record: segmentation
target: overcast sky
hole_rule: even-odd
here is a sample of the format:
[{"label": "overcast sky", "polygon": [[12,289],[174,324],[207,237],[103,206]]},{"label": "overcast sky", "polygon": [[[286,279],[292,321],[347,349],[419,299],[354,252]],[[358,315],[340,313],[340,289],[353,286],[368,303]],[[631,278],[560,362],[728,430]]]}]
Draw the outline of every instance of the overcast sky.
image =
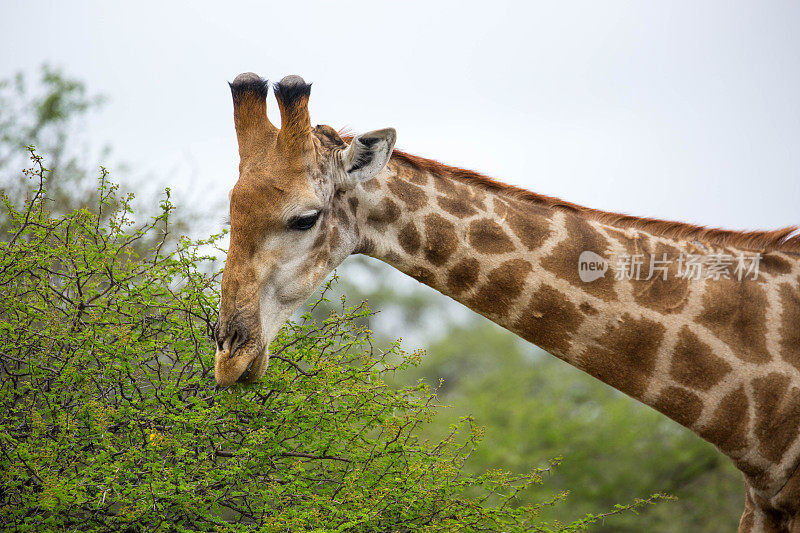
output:
[{"label": "overcast sky", "polygon": [[[113,145],[116,158],[131,163],[134,177],[154,176],[177,191],[179,202],[191,192],[217,206],[237,177],[237,155],[228,82],[242,71],[252,71],[276,81],[287,74],[299,74],[312,83],[311,121],[362,131],[390,126],[398,130],[398,148],[479,171],[501,180],[592,207],[734,228],[772,228],[800,223],[800,2],[732,2],[499,2],[477,2],[228,2],[3,2],[0,23],[0,78],[20,70],[34,72],[43,61],[60,67],[110,99],[103,112],[87,124],[92,143]],[[269,111],[278,122],[273,100]]]}]

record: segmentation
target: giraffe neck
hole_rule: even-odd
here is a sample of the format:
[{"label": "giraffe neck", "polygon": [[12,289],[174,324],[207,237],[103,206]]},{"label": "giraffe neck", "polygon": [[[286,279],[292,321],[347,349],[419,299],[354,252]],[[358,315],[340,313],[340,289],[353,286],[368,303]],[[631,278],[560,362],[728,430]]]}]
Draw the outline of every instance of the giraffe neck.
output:
[{"label": "giraffe neck", "polygon": [[[688,279],[678,276],[680,254],[741,253],[734,249],[683,241],[601,223],[579,212],[520,199],[507,191],[458,177],[448,166],[437,172],[394,157],[381,177],[365,183],[351,200],[358,220],[361,241],[357,251],[378,258],[456,300],[565,361],[659,411],[692,430],[730,456],[757,489],[769,492],[783,486],[800,458],[800,259],[789,253],[770,252],[761,258],[760,270],[753,281],[753,271],[738,280],[731,266],[731,279]],[[640,278],[648,277],[651,257],[671,259],[647,279],[618,279],[610,267],[603,276],[588,282],[581,279],[578,261],[587,250],[613,263],[614,258],[643,255]],[[744,256],[752,267],[754,253]]]}]

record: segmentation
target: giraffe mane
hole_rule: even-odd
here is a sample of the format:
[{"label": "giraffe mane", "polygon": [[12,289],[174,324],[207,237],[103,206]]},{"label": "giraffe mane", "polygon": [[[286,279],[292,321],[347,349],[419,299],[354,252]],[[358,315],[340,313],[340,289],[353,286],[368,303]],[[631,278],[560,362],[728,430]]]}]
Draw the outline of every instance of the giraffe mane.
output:
[{"label": "giraffe mane", "polygon": [[547,207],[577,214],[607,224],[624,229],[632,228],[675,239],[704,241],[721,245],[750,250],[800,253],[800,236],[797,225],[770,231],[738,231],[645,217],[641,217],[605,211],[579,205],[557,198],[532,192],[522,188],[500,182],[477,172],[444,164],[434,160],[417,156],[395,149],[392,156],[419,170],[441,175],[446,175],[467,183],[479,185],[485,189],[503,193],[515,198]]}]

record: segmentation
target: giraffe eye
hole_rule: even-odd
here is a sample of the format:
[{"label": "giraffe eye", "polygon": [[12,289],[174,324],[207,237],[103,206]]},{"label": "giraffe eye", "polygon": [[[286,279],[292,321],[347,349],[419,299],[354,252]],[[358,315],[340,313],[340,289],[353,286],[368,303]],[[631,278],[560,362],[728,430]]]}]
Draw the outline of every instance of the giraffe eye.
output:
[{"label": "giraffe eye", "polygon": [[289,229],[305,231],[311,229],[315,224],[319,217],[320,212],[314,212],[316,213],[307,214],[296,217],[290,220],[288,224]]}]

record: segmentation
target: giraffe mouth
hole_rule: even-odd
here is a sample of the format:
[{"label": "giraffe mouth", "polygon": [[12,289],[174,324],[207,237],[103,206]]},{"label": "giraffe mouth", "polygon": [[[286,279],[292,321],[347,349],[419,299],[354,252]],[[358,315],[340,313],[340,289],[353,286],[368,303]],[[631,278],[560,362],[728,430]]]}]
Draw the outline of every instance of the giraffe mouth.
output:
[{"label": "giraffe mouth", "polygon": [[257,381],[264,373],[268,364],[269,354],[267,349],[256,348],[249,350],[219,350],[215,355],[215,378],[219,386],[228,387],[234,383],[251,384]]},{"label": "giraffe mouth", "polygon": [[249,363],[244,370],[241,375],[237,378],[236,382],[243,384],[252,384],[262,377],[268,365],[269,358],[269,354],[267,350],[261,350]]}]

